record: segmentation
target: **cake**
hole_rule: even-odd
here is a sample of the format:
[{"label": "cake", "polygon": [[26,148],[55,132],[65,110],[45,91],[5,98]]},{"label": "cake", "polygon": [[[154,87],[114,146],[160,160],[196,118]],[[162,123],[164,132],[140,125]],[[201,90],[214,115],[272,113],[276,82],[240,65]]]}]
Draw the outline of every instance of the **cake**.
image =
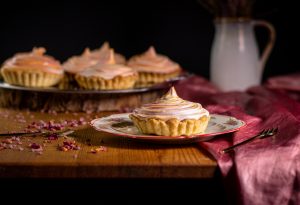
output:
[{"label": "cake", "polygon": [[200,105],[202,104],[187,101],[182,99],[178,97],[174,87],[172,87],[166,94],[156,101],[152,103],[146,104],[141,107],[134,110],[129,116],[130,118],[141,133],[148,134],[163,136],[188,136],[196,134],[203,133],[207,127],[209,119],[210,119],[209,112]]},{"label": "cake", "polygon": [[17,53],[11,58],[5,61],[2,66],[1,73],[3,77],[5,82],[10,84],[29,87],[46,87],[53,86],[59,83],[63,76],[64,71],[59,61],[56,60],[52,57],[43,54],[47,51],[43,48],[33,48],[32,52],[22,53]]},{"label": "cake", "polygon": [[99,63],[84,70],[76,74],[75,78],[80,87],[87,89],[100,90],[120,89],[124,89],[133,88],[137,78],[137,72],[123,64],[117,64],[115,61],[113,48],[112,50],[111,48],[109,57],[107,62],[103,63]]},{"label": "cake", "polygon": [[156,83],[160,83],[177,76],[181,73],[181,67],[176,63],[170,59],[166,56],[159,54],[156,53],[155,49],[151,46],[145,53],[138,55],[136,55],[130,58],[127,64],[130,67],[134,69],[138,72],[139,76],[137,84],[140,85],[151,85]]}]

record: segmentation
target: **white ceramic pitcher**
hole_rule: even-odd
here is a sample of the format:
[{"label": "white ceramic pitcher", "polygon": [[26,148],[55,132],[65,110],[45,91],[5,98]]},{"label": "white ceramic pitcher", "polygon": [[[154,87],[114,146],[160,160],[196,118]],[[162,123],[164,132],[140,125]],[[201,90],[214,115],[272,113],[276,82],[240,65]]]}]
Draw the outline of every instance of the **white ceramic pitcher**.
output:
[{"label": "white ceramic pitcher", "polygon": [[[211,81],[223,91],[227,91],[238,90],[242,91],[251,86],[258,85],[261,83],[262,76],[265,64],[269,56],[274,44],[276,35],[274,27],[268,22],[261,20],[256,20],[241,18],[220,18],[215,21],[215,34],[211,52],[210,73]],[[259,56],[258,45],[255,36],[254,27],[261,26],[266,28],[269,32],[269,41],[262,54],[260,58]]]}]

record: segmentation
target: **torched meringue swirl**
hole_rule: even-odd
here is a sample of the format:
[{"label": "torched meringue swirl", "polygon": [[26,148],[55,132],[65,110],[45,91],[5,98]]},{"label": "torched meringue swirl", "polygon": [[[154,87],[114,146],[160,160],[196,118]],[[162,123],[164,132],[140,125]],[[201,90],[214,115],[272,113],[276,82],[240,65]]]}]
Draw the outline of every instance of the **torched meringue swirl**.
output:
[{"label": "torched meringue swirl", "polygon": [[95,59],[97,58],[92,57],[91,52],[89,48],[86,48],[81,56],[74,56],[68,59],[63,65],[64,70],[70,73],[76,74],[77,73],[89,67],[98,64],[96,63],[100,63],[105,60],[104,59],[104,58],[99,59],[101,58]]},{"label": "torched meringue swirl", "polygon": [[128,62],[128,66],[133,68],[139,72],[163,73],[170,73],[178,71],[182,70],[181,69],[179,65],[170,59],[166,56],[159,54],[156,53],[155,48],[151,46],[146,52],[140,55],[133,56]]},{"label": "torched meringue swirl", "polygon": [[5,61],[3,65],[3,69],[18,70],[25,70],[29,71],[34,70],[39,70],[52,73],[59,74],[63,74],[63,70],[59,62],[52,57],[43,54],[47,51],[43,48],[33,48],[32,52],[22,53],[18,53],[11,58]]},{"label": "torched meringue swirl", "polygon": [[[111,48],[108,42],[104,42],[102,46],[99,49],[91,50],[88,48],[85,49],[82,55],[76,56],[74,56],[68,59],[63,65],[64,70],[70,73],[76,74],[84,70],[89,67],[93,66],[97,64],[106,63],[106,62],[109,57]],[[126,59],[120,54],[114,53],[114,56],[116,63],[125,64]]]},{"label": "torched meringue swirl", "polygon": [[84,70],[79,73],[79,75],[87,77],[95,76],[96,77],[100,77],[107,80],[112,79],[117,76],[123,76],[136,75],[137,73],[133,69],[126,66],[122,64],[117,64],[115,63],[114,52],[112,48],[110,51],[110,54],[105,63],[99,63]]},{"label": "torched meringue swirl", "polygon": [[134,110],[133,115],[139,118],[145,118],[147,119],[152,118],[156,118],[164,120],[175,118],[179,120],[190,119],[200,119],[203,115],[209,116],[209,112],[205,109],[199,103],[195,103],[184,100],[179,97],[178,96],[173,86],[165,95],[153,103],[146,104],[141,107]]},{"label": "torched meringue swirl", "polygon": [[[110,50],[112,49],[110,45],[106,40],[99,49],[92,50],[90,53],[92,55],[90,55],[92,59],[100,59],[104,57],[102,56],[106,56],[109,55]],[[126,58],[121,54],[115,52],[114,54],[115,60],[117,64],[125,64],[126,62]]]}]

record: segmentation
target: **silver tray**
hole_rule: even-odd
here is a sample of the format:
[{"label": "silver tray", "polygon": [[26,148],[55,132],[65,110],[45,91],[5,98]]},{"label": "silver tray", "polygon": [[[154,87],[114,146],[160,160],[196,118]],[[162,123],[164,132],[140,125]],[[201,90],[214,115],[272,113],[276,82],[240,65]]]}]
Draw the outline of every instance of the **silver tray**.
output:
[{"label": "silver tray", "polygon": [[63,89],[56,87],[35,88],[31,87],[27,87],[12,85],[6,83],[0,80],[0,88],[5,89],[13,90],[26,91],[37,92],[54,93],[58,93],[79,94],[110,94],[135,93],[139,93],[157,90],[166,89],[177,83],[177,82],[192,76],[192,74],[188,73],[184,73],[179,76],[171,79],[162,83],[157,84],[147,87],[139,87],[130,89],[108,90],[90,90],[77,88],[69,89]]}]

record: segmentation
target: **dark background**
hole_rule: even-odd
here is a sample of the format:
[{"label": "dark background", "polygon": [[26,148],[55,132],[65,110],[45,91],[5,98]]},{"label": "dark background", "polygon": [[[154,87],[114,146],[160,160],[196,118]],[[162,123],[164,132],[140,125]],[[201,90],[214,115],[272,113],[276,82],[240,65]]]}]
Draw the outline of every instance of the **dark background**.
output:
[{"label": "dark background", "polygon": [[[106,39],[119,52],[124,54],[127,58],[135,54],[145,51],[150,45],[154,45],[159,53],[165,54],[182,65],[184,68],[209,78],[209,56],[214,33],[213,16],[195,0],[167,1],[119,1],[115,0],[107,1],[86,0],[78,1],[19,1],[12,0],[0,2],[0,63],[17,52],[28,51],[35,46],[42,46],[46,48],[49,54],[62,61],[73,55],[80,54],[85,47],[98,48]],[[151,204],[163,204],[154,197],[165,196],[167,202],[191,202],[195,199],[200,204],[206,200],[210,202],[205,204],[225,204],[224,193],[220,180],[214,181],[200,181],[195,180],[158,182],[154,180],[128,181],[115,182],[107,181],[62,181],[33,181],[29,180],[21,181],[15,181],[7,180],[2,188],[13,197],[23,193],[30,194],[22,199],[34,202],[37,195],[42,193],[47,196],[43,201],[55,198],[60,193],[64,200],[76,200],[84,192],[89,193],[84,195],[85,199],[100,202],[104,199],[111,199],[108,194],[117,193],[112,199],[121,201],[136,200],[137,196],[144,198],[143,204],[147,201]],[[298,30],[299,20],[298,16],[299,12],[293,0],[278,1],[270,0],[257,0],[254,7],[253,18],[269,20],[275,27],[277,31],[277,38],[275,47],[266,66],[265,77],[299,71],[300,66],[298,49],[300,35]],[[258,36],[259,45],[263,47],[267,40],[265,31],[258,29]],[[146,189],[146,194],[141,191]],[[141,204],[138,200],[135,204]]]},{"label": "dark background", "polygon": [[[186,69],[209,78],[209,56],[214,33],[213,17],[197,0],[165,1],[119,1],[115,0],[105,1],[88,0],[74,1],[29,1],[1,1],[0,23],[1,27],[0,38],[0,62],[20,51],[29,51],[35,46],[42,46],[46,48],[49,54],[62,61],[73,55],[81,53],[85,47],[98,48],[105,40],[109,41],[116,51],[124,54],[127,58],[135,54],[145,51],[150,45],[154,45],[158,52],[166,55],[178,62]],[[297,28],[299,24],[297,16],[298,12],[293,0],[280,1],[268,0],[257,0],[254,5],[253,17],[267,20],[273,23],[277,31],[277,38],[276,45],[267,64],[264,77],[294,72],[300,70],[297,50],[299,46],[299,32]],[[257,29],[259,46],[264,46],[267,41],[267,32],[262,29]]]}]

